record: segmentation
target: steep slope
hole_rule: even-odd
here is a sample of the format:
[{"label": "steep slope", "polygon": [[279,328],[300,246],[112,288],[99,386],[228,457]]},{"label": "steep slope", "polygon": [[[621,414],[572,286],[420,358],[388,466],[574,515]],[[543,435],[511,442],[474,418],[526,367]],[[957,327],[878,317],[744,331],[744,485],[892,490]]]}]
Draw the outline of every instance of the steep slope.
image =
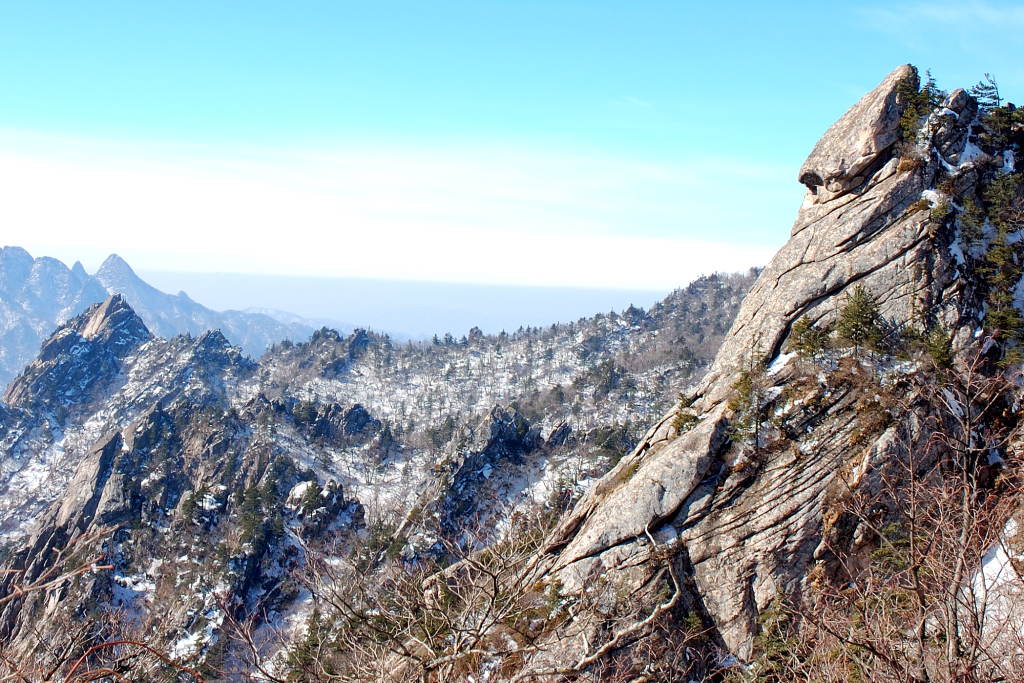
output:
[{"label": "steep slope", "polygon": [[97,383],[110,380],[117,374],[121,362],[138,346],[151,338],[149,331],[120,295],[116,295],[65,325],[42,346],[38,358],[8,388],[2,399],[10,407],[40,413],[60,408],[81,409],[88,405],[90,396],[102,390],[95,387]]},{"label": "steep slope", "polygon": [[[905,65],[892,73],[827,131],[800,169],[799,180],[809,188],[788,241],[761,274],[743,304],[709,372],[691,397],[693,406],[671,411],[647,433],[635,450],[589,491],[562,523],[540,558],[569,595],[598,580],[621,581],[633,591],[652,585],[667,555],[691,584],[685,602],[705,615],[723,645],[742,659],[751,659],[759,617],[779,594],[801,595],[807,575],[825,566],[826,513],[835,500],[838,474],[859,466],[867,473],[863,486],[880,486],[870,473],[900,452],[899,427],[925,421],[916,410],[892,407],[914,403],[907,367],[893,356],[882,356],[869,371],[834,356],[829,367],[807,367],[782,354],[794,341],[794,324],[801,319],[806,329],[828,330],[859,286],[875,297],[889,339],[912,339],[931,330],[950,330],[960,359],[966,358],[983,310],[979,297],[986,287],[973,282],[950,206],[983,205],[987,186],[1013,170],[1012,157],[997,147],[982,153],[977,104],[961,89],[951,94],[931,113],[906,115],[919,88],[917,70]],[[742,439],[742,391],[750,391],[752,381],[763,383],[755,400],[765,416],[763,431]],[[588,653],[585,633],[571,645],[561,644],[554,659],[564,666]],[[907,119],[919,130],[916,142],[905,137]],[[764,357],[772,368],[762,376],[754,370]],[[866,424],[873,413],[885,416],[877,425]],[[694,415],[681,425],[675,415]],[[920,359],[908,367],[924,368]]]}]

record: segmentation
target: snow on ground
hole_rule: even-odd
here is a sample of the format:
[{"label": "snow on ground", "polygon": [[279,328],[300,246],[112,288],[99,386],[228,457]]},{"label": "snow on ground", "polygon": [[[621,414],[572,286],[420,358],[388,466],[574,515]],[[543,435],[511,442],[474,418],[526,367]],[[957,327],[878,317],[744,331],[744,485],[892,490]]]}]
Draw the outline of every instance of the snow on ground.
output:
[{"label": "snow on ground", "polygon": [[987,155],[978,147],[972,142],[968,141],[960,157],[959,167],[962,168],[971,163],[979,159],[987,158]]},{"label": "snow on ground", "polygon": [[768,375],[773,376],[779,373],[792,359],[796,358],[798,354],[794,352],[780,354],[780,355],[772,362],[768,369]]},{"label": "snow on ground", "polygon": [[990,548],[983,557],[981,570],[977,572],[973,578],[970,591],[965,590],[965,604],[976,604],[984,616],[983,631],[986,637],[986,645],[993,651],[1019,652],[1019,639],[1024,636],[1024,579],[1019,572],[1020,563],[1024,561],[1024,553],[1021,548],[1022,541],[1018,523],[1012,518],[1005,528],[999,541]]}]

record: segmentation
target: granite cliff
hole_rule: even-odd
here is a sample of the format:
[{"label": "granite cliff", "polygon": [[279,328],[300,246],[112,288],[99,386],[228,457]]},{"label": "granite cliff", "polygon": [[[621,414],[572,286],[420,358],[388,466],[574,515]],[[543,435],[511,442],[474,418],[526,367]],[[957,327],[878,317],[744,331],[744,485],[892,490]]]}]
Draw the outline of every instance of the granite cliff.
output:
[{"label": "granite cliff", "polygon": [[[703,614],[721,646],[742,661],[754,661],[761,618],[780,594],[797,597],[809,591],[808,581],[835,559],[826,547],[836,517],[831,513],[846,486],[877,487],[885,465],[907,449],[900,439],[929,412],[913,402],[921,392],[905,379],[924,363],[904,341],[940,329],[947,335],[957,363],[975,363],[989,305],[983,298],[991,283],[980,282],[970,263],[986,247],[966,244],[964,208],[992,202],[991,184],[1014,181],[1013,142],[992,143],[991,131],[979,122],[979,104],[962,89],[945,95],[927,111],[908,111],[921,86],[916,68],[903,66],[893,72],[825,132],[798,172],[807,192],[788,241],[765,268],[744,301],[707,375],[683,404],[666,415],[565,517],[537,559],[568,594],[579,594],[597,580],[623,581],[630,591],[643,591],[662,580],[666,555],[687,580],[682,602]],[[904,339],[853,368],[876,380],[857,388],[837,377],[846,350],[811,368],[794,353],[798,321],[802,332],[830,329],[859,287],[873,298],[887,340]],[[754,366],[763,363],[758,409],[765,415],[763,431],[743,441],[737,431],[739,393]],[[561,643],[540,668],[571,664],[589,651],[597,633],[586,630],[572,646]],[[897,385],[898,405],[887,405],[883,422],[864,425],[865,405],[885,394],[884,384]],[[911,140],[904,130],[909,119],[917,135]],[[860,472],[857,483],[849,484],[851,468]],[[679,414],[693,416],[680,427]],[[996,243],[988,225],[985,240]]]}]

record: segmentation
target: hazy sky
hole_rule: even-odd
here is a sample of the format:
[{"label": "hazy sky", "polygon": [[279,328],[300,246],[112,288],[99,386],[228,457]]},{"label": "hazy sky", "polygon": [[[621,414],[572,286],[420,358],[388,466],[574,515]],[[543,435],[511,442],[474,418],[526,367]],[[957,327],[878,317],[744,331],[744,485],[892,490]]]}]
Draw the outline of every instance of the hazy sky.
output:
[{"label": "hazy sky", "polygon": [[188,2],[0,2],[0,242],[94,267],[114,250],[139,270],[216,271],[497,283],[670,289],[705,271],[742,269],[765,262],[786,238],[803,193],[795,172],[824,129],[895,67],[907,61],[931,70],[946,89],[976,83],[984,71],[994,73],[1008,99],[1024,98],[1024,7],[1012,2],[859,3],[669,2],[528,2]]}]

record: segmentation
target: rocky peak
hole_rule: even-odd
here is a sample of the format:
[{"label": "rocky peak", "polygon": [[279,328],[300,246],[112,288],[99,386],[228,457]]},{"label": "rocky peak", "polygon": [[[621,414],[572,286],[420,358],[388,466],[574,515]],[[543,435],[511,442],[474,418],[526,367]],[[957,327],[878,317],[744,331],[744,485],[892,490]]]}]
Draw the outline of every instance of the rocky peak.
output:
[{"label": "rocky peak", "polygon": [[122,295],[116,294],[103,302],[95,306],[77,319],[76,327],[83,338],[121,350],[133,348],[137,344],[150,340],[151,336],[143,321],[132,309]]},{"label": "rocky peak", "polygon": [[106,286],[136,286],[142,282],[132,268],[126,261],[116,254],[111,254],[104,261],[96,273],[96,277]]},{"label": "rocky peak", "polygon": [[501,445],[509,454],[514,454],[518,451],[529,448],[537,437],[531,430],[530,424],[516,410],[508,410],[500,406],[495,406],[481,423],[472,432],[470,449],[481,453],[495,448]]},{"label": "rocky peak", "polygon": [[907,104],[900,99],[900,83],[907,83],[915,92],[919,86],[919,78],[916,69],[908,64],[895,70],[832,125],[817,143],[799,171],[798,180],[809,189],[808,200],[815,203],[826,201],[863,184],[867,179],[865,171],[874,165],[899,138],[899,123]]},{"label": "rocky peak", "polygon": [[[752,354],[773,358],[779,354],[795,319],[807,315],[814,322],[831,319],[849,289],[861,284],[879,295],[882,315],[898,325],[910,322],[923,309],[957,315],[950,305],[957,295],[952,286],[956,267],[947,250],[934,243],[927,210],[908,211],[934,182],[938,164],[922,165],[900,172],[900,160],[891,153],[902,109],[897,99],[900,82],[919,83],[915,68],[903,66],[893,72],[828,130],[805,162],[800,177],[803,182],[814,175],[822,182],[809,190],[793,225],[791,238],[775,255],[751,290],[698,393],[706,409],[721,403],[729,392],[734,376]],[[945,321],[954,328],[956,319]]]},{"label": "rocky peak", "polygon": [[201,351],[215,353],[221,353],[231,348],[232,344],[223,334],[219,329],[205,332],[195,341],[195,348]]},{"label": "rocky peak", "polygon": [[[837,423],[821,430],[797,467],[781,453],[755,471],[734,464],[728,454],[730,428],[736,416],[730,405],[740,371],[755,361],[778,359],[795,322],[803,316],[816,325],[832,320],[854,287],[863,286],[877,297],[882,316],[896,327],[921,324],[922,310],[951,330],[961,329],[963,315],[972,315],[950,248],[954,232],[932,222],[921,193],[933,187],[945,160],[931,154],[935,129],[928,128],[921,159],[902,165],[895,153],[903,107],[900,83],[909,83],[916,90],[919,80],[914,67],[900,66],[826,131],[802,167],[798,179],[809,188],[788,242],[768,264],[749,293],[708,374],[694,394],[697,425],[678,429],[671,413],[651,429],[635,450],[590,490],[561,525],[548,552],[553,571],[569,590],[581,590],[596,577],[617,571],[641,585],[654,574],[641,571],[651,538],[671,539],[684,548],[695,583],[697,601],[704,605],[729,649],[743,658],[750,656],[759,614],[781,590],[797,587],[820,539],[822,498],[850,438]],[[945,153],[953,157],[963,150],[974,105],[962,91],[949,96],[948,104],[968,116],[952,116]],[[777,375],[778,391],[783,391],[783,375]]]},{"label": "rocky peak", "polygon": [[72,267],[72,272],[77,277],[82,280],[86,280],[90,277],[86,271],[84,267],[80,261],[76,261]]},{"label": "rocky peak", "polygon": [[119,371],[121,361],[126,358],[141,344],[152,338],[143,322],[120,295],[115,295],[103,302],[95,305],[58,328],[42,346],[38,358],[31,364],[10,384],[2,400],[10,406],[27,407],[34,403],[54,408],[58,404],[78,405],[97,384],[107,384]]},{"label": "rocky peak", "polygon": [[[26,546],[10,559],[10,566],[17,571],[7,573],[0,581],[0,592],[10,596],[19,581],[33,582],[52,564],[54,553],[82,536],[96,520],[97,512],[102,509],[113,462],[122,447],[120,435],[115,433],[107,436],[87,455],[69,485],[64,499],[51,507],[39,518]],[[0,609],[0,633],[7,637],[19,616],[20,601],[16,600]]]}]

